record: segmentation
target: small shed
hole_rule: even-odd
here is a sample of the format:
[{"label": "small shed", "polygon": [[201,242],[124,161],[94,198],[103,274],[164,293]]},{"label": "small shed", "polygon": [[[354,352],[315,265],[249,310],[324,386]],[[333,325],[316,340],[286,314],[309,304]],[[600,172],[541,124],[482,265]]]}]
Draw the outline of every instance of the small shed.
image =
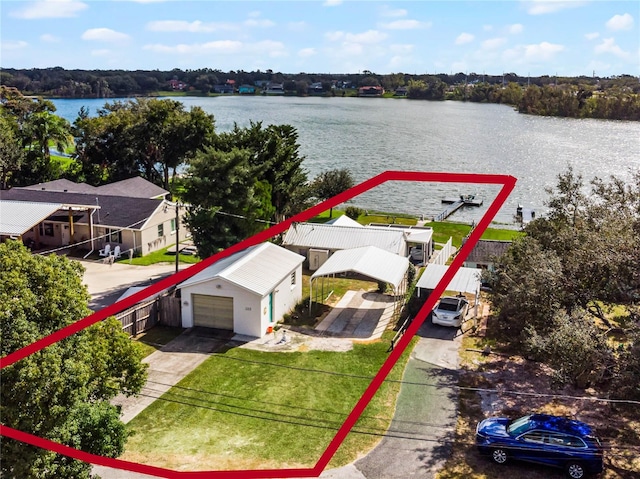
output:
[{"label": "small shed", "polygon": [[504,254],[511,244],[511,241],[493,240],[486,240],[480,239],[476,244],[468,256],[464,264],[467,267],[487,269],[493,269],[494,263],[495,260]]},{"label": "small shed", "polygon": [[186,328],[198,326],[232,331],[237,334],[254,337],[262,337],[287,313],[291,311],[302,298],[302,265],[304,257],[271,243],[262,243],[232,255],[217,262],[179,285],[182,303],[182,326]]}]

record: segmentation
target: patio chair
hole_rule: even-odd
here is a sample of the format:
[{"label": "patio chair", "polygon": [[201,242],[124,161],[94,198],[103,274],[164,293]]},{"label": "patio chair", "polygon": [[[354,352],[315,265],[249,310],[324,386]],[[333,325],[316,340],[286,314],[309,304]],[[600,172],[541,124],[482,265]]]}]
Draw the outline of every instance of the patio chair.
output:
[{"label": "patio chair", "polygon": [[112,254],[115,259],[117,259],[121,257],[121,249],[119,245],[116,245]]},{"label": "patio chair", "polygon": [[104,249],[99,250],[99,256],[102,257],[108,257],[111,253],[111,247],[109,243],[107,243],[104,248]]}]

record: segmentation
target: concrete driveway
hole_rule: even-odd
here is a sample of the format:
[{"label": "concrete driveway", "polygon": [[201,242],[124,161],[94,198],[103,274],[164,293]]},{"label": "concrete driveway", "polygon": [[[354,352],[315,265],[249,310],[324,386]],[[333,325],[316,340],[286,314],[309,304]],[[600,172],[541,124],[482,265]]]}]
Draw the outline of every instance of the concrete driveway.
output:
[{"label": "concrete driveway", "polygon": [[[158,280],[175,273],[175,264],[169,263],[162,263],[146,266],[138,266],[121,263],[108,264],[100,261],[80,260],[85,269],[83,284],[87,285],[89,293],[92,298],[88,306],[95,311],[114,303],[129,287],[149,285]],[[180,265],[180,270],[188,266]]]}]

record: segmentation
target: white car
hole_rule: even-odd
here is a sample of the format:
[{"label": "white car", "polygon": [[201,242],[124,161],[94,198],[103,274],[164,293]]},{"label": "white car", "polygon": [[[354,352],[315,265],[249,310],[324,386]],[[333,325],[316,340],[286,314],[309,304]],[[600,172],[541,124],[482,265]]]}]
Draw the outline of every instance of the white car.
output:
[{"label": "white car", "polygon": [[439,325],[453,327],[459,327],[467,314],[469,303],[464,297],[456,296],[458,297],[442,297],[432,313],[432,323]]}]

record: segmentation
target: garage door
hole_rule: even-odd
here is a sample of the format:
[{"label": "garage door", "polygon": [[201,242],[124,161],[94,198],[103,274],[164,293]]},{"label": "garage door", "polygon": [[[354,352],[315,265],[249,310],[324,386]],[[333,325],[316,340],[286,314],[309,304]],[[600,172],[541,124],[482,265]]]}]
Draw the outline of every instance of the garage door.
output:
[{"label": "garage door", "polygon": [[218,329],[233,330],[233,297],[224,297],[193,294],[192,298],[194,318],[194,326],[198,326]]}]

